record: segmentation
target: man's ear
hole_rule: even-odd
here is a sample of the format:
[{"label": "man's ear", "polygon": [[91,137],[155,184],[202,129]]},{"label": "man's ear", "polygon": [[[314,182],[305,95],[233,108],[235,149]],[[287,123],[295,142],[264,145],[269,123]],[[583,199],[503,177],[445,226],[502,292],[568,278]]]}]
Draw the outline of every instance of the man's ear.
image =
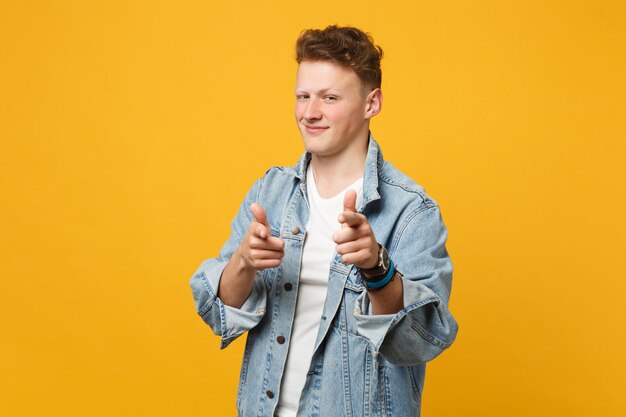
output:
[{"label": "man's ear", "polygon": [[367,120],[378,114],[382,109],[383,96],[380,88],[376,88],[369,93],[366,98],[365,117]]}]

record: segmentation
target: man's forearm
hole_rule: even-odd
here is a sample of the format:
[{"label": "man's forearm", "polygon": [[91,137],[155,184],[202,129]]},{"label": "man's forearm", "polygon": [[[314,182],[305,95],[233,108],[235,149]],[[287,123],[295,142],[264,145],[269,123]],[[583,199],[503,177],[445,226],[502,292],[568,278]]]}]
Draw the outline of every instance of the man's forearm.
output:
[{"label": "man's forearm", "polygon": [[402,310],[404,306],[403,295],[403,288],[401,276],[396,272],[393,278],[385,287],[378,290],[372,291],[368,291],[368,295],[372,306],[372,312],[374,315],[383,314],[394,314]]},{"label": "man's forearm", "polygon": [[238,250],[236,250],[224,269],[221,276],[218,291],[218,296],[223,303],[234,308],[240,308],[249,296],[253,286],[256,273],[256,270],[248,268],[240,255]]}]

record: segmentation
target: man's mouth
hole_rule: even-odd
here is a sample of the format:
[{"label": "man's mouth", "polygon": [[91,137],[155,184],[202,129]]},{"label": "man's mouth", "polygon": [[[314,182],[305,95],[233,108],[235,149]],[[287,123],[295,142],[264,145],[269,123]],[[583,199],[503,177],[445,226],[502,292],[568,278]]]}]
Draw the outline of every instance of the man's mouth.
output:
[{"label": "man's mouth", "polygon": [[324,131],[329,128],[326,126],[320,126],[304,125],[305,129],[310,133],[320,133]]}]

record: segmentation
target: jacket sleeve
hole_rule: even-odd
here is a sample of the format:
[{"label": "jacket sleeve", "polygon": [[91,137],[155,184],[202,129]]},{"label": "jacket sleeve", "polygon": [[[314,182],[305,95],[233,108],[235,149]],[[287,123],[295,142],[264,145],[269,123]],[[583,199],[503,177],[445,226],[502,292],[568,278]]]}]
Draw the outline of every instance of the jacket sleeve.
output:
[{"label": "jacket sleeve", "polygon": [[394,364],[407,366],[432,360],[453,343],[459,327],[448,309],[448,304],[452,280],[452,265],[446,249],[447,230],[442,221],[438,206],[431,203],[415,210],[401,227],[400,237],[391,242],[389,248],[390,257],[402,275],[404,308],[399,313],[388,315],[372,315],[370,301],[365,290],[356,300],[355,317],[358,331],[369,340],[375,351],[380,353],[385,359]]},{"label": "jacket sleeve", "polygon": [[205,260],[191,278],[190,283],[197,312],[201,317],[211,328],[215,334],[221,336],[220,348],[223,349],[239,336],[259,323],[265,314],[266,300],[266,292],[262,277],[262,272],[258,272],[250,295],[239,309],[225,305],[216,295],[223,270],[245,235],[252,217],[249,207],[257,198],[263,179],[259,179],[248,193],[242,203],[236,216],[231,225],[231,236],[223,246],[217,258]]}]

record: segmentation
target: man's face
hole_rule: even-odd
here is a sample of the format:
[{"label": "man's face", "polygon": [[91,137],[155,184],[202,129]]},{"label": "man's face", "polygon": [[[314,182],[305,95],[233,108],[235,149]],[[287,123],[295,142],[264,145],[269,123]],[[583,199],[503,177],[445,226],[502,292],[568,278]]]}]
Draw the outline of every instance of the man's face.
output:
[{"label": "man's face", "polygon": [[363,147],[367,140],[369,125],[369,118],[373,115],[369,110],[369,101],[371,94],[365,91],[362,82],[354,71],[331,62],[325,61],[302,61],[298,69],[296,87],[296,102],[295,113],[297,124],[303,138],[305,149],[314,155],[324,157],[340,156]]}]

